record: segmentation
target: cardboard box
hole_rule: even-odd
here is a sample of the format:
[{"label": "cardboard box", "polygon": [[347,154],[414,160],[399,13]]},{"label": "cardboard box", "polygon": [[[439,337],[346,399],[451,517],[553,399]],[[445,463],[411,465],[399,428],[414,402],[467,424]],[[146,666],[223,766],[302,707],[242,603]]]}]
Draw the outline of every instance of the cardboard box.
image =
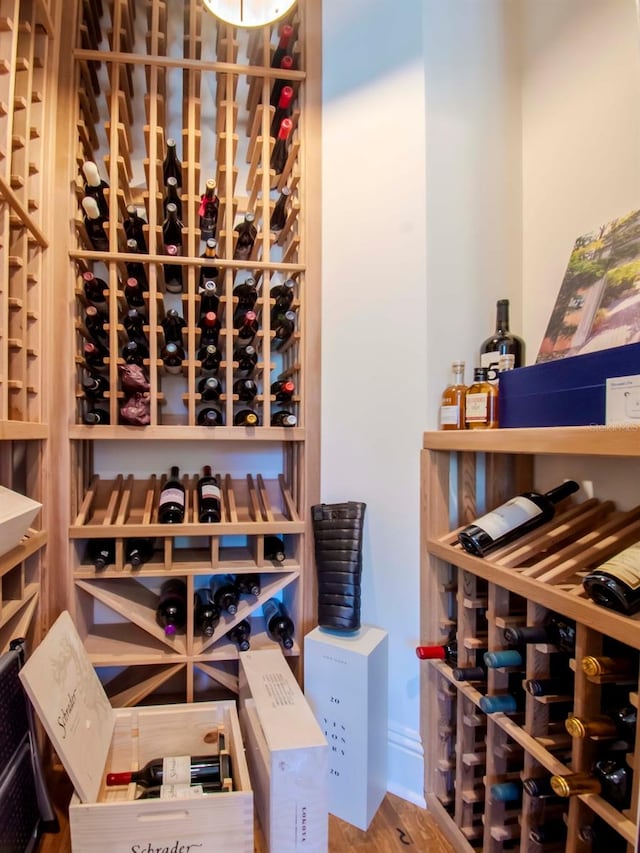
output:
[{"label": "cardboard box", "polygon": [[499,390],[499,427],[537,427],[593,425],[606,423],[606,380],[611,377],[621,377],[640,373],[640,342],[591,353],[542,363],[506,372],[500,375]]},{"label": "cardboard box", "polygon": [[[231,853],[253,853],[253,799],[235,705],[233,701],[113,709],[89,660],[69,614],[64,611],[20,672],[22,683],[76,789],[69,807],[72,853],[144,853],[161,850],[170,853],[205,853],[214,849]],[[225,743],[231,759],[233,791],[180,799],[135,799],[136,785],[106,788],[106,773],[137,769],[153,758],[181,755],[187,756],[217,754],[219,727],[224,729]]]},{"label": "cardboard box", "polygon": [[326,853],[328,846],[328,744],[280,649],[266,649],[240,653],[240,719],[255,798],[256,809],[270,853],[291,853],[303,850],[309,853]]}]

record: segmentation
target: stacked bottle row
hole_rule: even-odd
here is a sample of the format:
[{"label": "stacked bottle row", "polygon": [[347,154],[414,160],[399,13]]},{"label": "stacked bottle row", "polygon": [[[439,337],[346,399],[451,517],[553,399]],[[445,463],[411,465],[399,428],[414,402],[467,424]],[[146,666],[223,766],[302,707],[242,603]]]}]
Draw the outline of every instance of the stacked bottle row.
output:
[{"label": "stacked bottle row", "polygon": [[[451,630],[447,642],[417,648],[419,658],[441,660],[437,665],[438,719],[441,747],[434,760],[437,773],[435,792],[473,849],[536,851],[540,849],[569,849],[567,839],[573,832],[572,850],[606,849],[588,846],[593,838],[623,852],[636,831],[633,795],[633,764],[637,753],[638,651],[519,597],[462,570],[443,569],[442,595],[446,616],[441,627]],[[577,797],[585,793],[595,794],[606,805],[593,811]]]}]

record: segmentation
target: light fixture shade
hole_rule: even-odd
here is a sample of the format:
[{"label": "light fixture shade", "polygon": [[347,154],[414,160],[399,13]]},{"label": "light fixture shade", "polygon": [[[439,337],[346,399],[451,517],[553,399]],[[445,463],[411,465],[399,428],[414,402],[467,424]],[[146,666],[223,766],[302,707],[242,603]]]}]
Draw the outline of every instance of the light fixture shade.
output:
[{"label": "light fixture shade", "polygon": [[296,0],[203,0],[204,6],[214,15],[221,20],[234,26],[241,27],[256,27],[266,25],[284,16],[295,4]]}]

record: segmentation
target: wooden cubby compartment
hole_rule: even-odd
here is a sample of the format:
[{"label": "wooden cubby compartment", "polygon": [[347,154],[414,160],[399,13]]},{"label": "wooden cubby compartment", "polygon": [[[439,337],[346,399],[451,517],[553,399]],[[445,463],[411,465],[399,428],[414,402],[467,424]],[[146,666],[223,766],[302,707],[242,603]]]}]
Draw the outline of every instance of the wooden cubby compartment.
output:
[{"label": "wooden cubby compartment", "polygon": [[[234,622],[249,616],[254,626],[252,648],[268,644],[260,607],[273,594],[288,603],[296,628],[296,644],[287,654],[295,670],[301,653],[301,637],[313,624],[311,548],[307,507],[318,500],[317,443],[318,412],[306,389],[317,384],[319,364],[308,345],[317,339],[319,273],[309,261],[319,254],[304,233],[320,217],[307,187],[316,185],[312,126],[318,116],[306,117],[307,82],[305,37],[312,4],[300,2],[289,18],[295,29],[292,70],[271,68],[280,23],[250,31],[235,29],[217,20],[196,0],[177,6],[161,0],[74,0],[63,13],[64,30],[74,34],[74,49],[64,65],[74,130],[68,131],[68,111],[59,126],[61,140],[68,138],[68,200],[70,244],[61,262],[67,262],[71,316],[64,319],[71,331],[68,444],[59,447],[69,460],[69,607],[114,704],[156,701],[168,696],[190,701],[237,689],[237,650],[224,636]],[[159,586],[166,577],[183,577],[192,600],[194,590],[217,574],[259,572],[264,591],[254,600],[243,600],[237,619],[222,622],[211,639],[194,636],[192,612],[184,633],[169,643],[154,619]],[[184,524],[160,525],[157,520],[158,498],[167,470],[102,475],[97,447],[115,440],[135,461],[137,441],[171,441],[172,464],[179,465],[187,496]],[[133,392],[123,384],[127,278],[136,277],[144,290],[138,305],[147,352],[141,354],[143,423],[133,423],[122,411]],[[181,238],[178,254],[168,254],[163,238],[166,192],[162,166],[169,139],[174,139],[181,166]],[[212,463],[224,496],[220,524],[199,525],[196,512],[197,466],[180,458],[195,446],[202,449],[202,464]],[[272,89],[280,80],[294,86],[291,133],[281,173],[273,168]],[[82,165],[93,160],[105,184],[105,245],[92,241],[81,206],[85,182]],[[209,279],[216,281],[219,367],[207,372],[202,363],[201,284]],[[235,288],[250,278],[256,280],[258,329],[252,340],[242,340],[236,320],[239,302]],[[204,256],[206,241],[198,210],[208,179],[215,179],[218,201],[215,260]],[[164,320],[172,308],[182,317],[183,362],[176,370],[163,362]],[[294,329],[287,339],[279,338],[279,313],[271,288],[292,279]],[[96,570],[86,552],[89,540],[113,539],[116,559],[103,570]],[[126,562],[127,539],[153,537],[153,557],[137,569]],[[144,243],[132,252],[123,224],[131,205],[143,220]],[[88,272],[103,282],[94,332],[82,276]],[[264,536],[282,535],[288,559],[280,565],[264,558]],[[256,237],[248,254],[238,250],[238,226],[253,212]],[[278,379],[292,379],[296,388],[290,402],[280,403],[270,390]],[[203,400],[198,384],[212,374],[222,383],[219,400]],[[256,348],[257,362],[252,371],[241,369],[236,350],[245,342]],[[233,386],[240,377],[255,380],[258,392],[251,402],[241,401]],[[272,214],[283,187],[289,189],[283,226],[272,232]],[[198,414],[209,405],[219,410],[223,422],[215,427],[199,426]],[[83,379],[89,372],[105,386],[97,400],[84,393]],[[88,365],[83,345],[97,341],[102,351],[101,364]],[[272,416],[283,409],[296,415],[294,427],[271,426]],[[260,422],[255,426],[233,425],[242,408],[254,410]],[[239,477],[233,455],[252,454],[251,473]],[[103,422],[89,425],[85,419],[91,408],[100,410]],[[261,472],[261,453],[268,457],[267,474]]]},{"label": "wooden cubby compartment", "polygon": [[[422,456],[422,643],[438,643],[455,632],[458,643],[458,666],[475,665],[481,651],[508,648],[503,629],[513,625],[540,625],[551,611],[576,622],[576,648],[573,657],[547,644],[528,645],[522,670],[489,669],[487,683],[455,681],[452,668],[442,661],[425,661],[422,665],[422,730],[425,747],[425,794],[429,807],[457,851],[537,853],[541,846],[530,838],[531,829],[541,823],[562,820],[567,826],[566,842],[542,848],[585,853],[592,848],[580,837],[580,827],[603,819],[633,851],[637,843],[640,778],[635,773],[630,808],[621,812],[597,795],[591,793],[559,801],[531,797],[524,791],[519,802],[502,801],[491,795],[492,784],[588,770],[608,745],[595,739],[571,739],[563,723],[570,713],[591,718],[615,704],[638,704],[638,674],[627,679],[587,678],[579,663],[585,655],[607,654],[637,660],[640,648],[640,620],[599,607],[585,596],[581,579],[587,571],[640,538],[639,507],[620,512],[610,500],[565,500],[551,521],[483,559],[466,553],[457,542],[457,530],[485,511],[534,486],[532,465],[537,454],[563,457],[563,473],[571,477],[571,456],[638,457],[638,430],[601,432],[580,427],[453,433],[425,432]],[[518,714],[484,714],[480,706],[481,696],[506,693],[510,679],[541,678],[552,675],[561,677],[566,685],[563,695],[536,697],[523,690],[526,702]],[[632,768],[640,766],[640,743],[637,739],[626,759]]]}]

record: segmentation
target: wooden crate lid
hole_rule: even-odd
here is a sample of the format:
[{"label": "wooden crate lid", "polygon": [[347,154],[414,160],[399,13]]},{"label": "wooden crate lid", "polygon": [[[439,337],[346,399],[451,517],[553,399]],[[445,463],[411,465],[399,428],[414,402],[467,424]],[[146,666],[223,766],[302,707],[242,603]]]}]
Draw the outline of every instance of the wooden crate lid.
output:
[{"label": "wooden crate lid", "polygon": [[69,613],[64,611],[29,658],[19,674],[25,690],[56,750],[82,803],[96,803],[101,785],[115,724],[115,714],[85,650]]}]

